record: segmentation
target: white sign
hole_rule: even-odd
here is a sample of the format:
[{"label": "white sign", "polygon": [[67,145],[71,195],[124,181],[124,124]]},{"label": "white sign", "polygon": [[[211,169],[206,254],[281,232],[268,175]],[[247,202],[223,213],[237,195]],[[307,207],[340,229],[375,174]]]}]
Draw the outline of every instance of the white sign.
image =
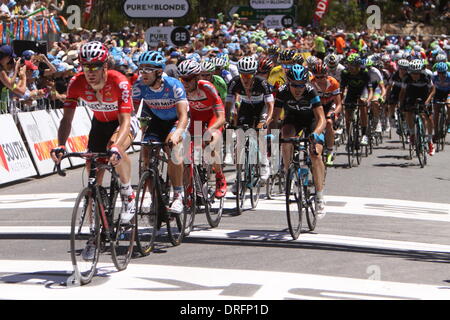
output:
[{"label": "white sign", "polygon": [[250,6],[254,9],[290,9],[294,4],[294,0],[250,0]]},{"label": "white sign", "polygon": [[171,40],[171,34],[175,27],[151,27],[146,31],[145,36],[146,41],[149,45],[150,46],[158,46],[160,42],[160,41],[164,41],[170,46],[174,46],[174,45]]},{"label": "white sign", "polygon": [[127,0],[124,4],[124,10],[125,14],[131,18],[180,18],[185,16],[189,11],[190,6],[187,0]]},{"label": "white sign", "polygon": [[36,171],[31,160],[27,150],[14,121],[12,116],[8,114],[0,115],[0,128],[2,128],[2,133],[0,136],[0,185],[9,182],[18,180],[36,175]]},{"label": "white sign", "polygon": [[[23,113],[19,113],[18,116],[20,123],[27,141],[28,146],[39,174],[39,175],[43,175],[51,173],[54,171],[55,164],[51,158],[50,153],[52,149],[58,147],[57,130],[48,111],[43,110],[41,111]],[[69,160],[64,160],[62,164],[62,168],[66,168],[70,166]]]},{"label": "white sign", "polygon": [[264,18],[264,24],[266,28],[271,29],[283,28],[282,21],[282,17],[283,19],[284,15],[269,15]]}]

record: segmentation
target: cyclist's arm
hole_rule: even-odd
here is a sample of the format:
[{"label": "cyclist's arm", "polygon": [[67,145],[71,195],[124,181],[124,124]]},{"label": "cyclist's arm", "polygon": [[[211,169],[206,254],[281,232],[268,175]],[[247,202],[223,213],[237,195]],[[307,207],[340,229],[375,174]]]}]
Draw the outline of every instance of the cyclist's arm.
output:
[{"label": "cyclist's arm", "polygon": [[225,102],[225,111],[226,121],[230,123],[231,123],[232,118],[231,115],[231,111],[234,106],[236,102],[236,97],[233,93],[233,95],[227,95]]},{"label": "cyclist's arm", "polygon": [[335,111],[333,111],[337,114],[341,113],[342,111],[342,99],[340,94],[336,95],[334,97],[335,106],[336,104]]},{"label": "cyclist's arm", "polygon": [[382,92],[381,91],[381,96],[384,101],[386,97],[386,91],[387,93],[385,85],[383,81],[382,80],[379,84],[380,87]]},{"label": "cyclist's arm", "polygon": [[176,107],[177,111],[178,121],[176,129],[172,136],[171,141],[175,144],[179,143],[181,140],[183,132],[186,130],[188,123],[188,104],[187,100],[183,100],[176,103]]},{"label": "cyclist's arm", "polygon": [[432,85],[430,94],[429,95],[425,103],[426,104],[430,104],[432,100],[435,95],[436,91],[436,87],[433,85]]},{"label": "cyclist's arm", "polygon": [[58,131],[58,144],[59,146],[63,146],[65,145],[68,138],[69,138],[72,127],[71,125],[73,120],[76,109],[70,107],[66,107],[62,110],[64,110],[63,114],[63,118],[61,119],[60,124]]},{"label": "cyclist's arm", "polygon": [[271,93],[270,97],[265,98],[265,105],[263,109],[261,114],[262,116],[258,125],[257,124],[257,128],[261,128],[266,125],[270,124],[272,120],[274,108],[274,101],[273,96]]},{"label": "cyclist's arm", "polygon": [[323,106],[321,105],[313,109],[314,114],[316,122],[316,127],[313,132],[319,135],[325,130],[326,126],[326,120],[323,108]]}]

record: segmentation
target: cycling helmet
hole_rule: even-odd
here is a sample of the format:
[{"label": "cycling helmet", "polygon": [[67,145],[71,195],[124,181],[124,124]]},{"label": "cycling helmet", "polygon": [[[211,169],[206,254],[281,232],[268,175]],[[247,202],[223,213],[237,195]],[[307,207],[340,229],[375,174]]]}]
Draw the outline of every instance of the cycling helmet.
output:
[{"label": "cycling helmet", "polygon": [[226,63],[227,62],[223,59],[218,57],[214,58],[212,58],[211,61],[216,67],[217,68],[221,69],[225,67]]},{"label": "cycling helmet", "polygon": [[300,53],[296,53],[293,58],[292,61],[294,64],[298,64],[303,65],[304,62],[304,58],[303,57]]},{"label": "cycling helmet", "polygon": [[386,63],[391,61],[391,57],[388,55],[386,54],[381,57],[382,62]]},{"label": "cycling helmet", "polygon": [[257,72],[258,64],[258,63],[254,58],[250,57],[247,56],[239,60],[237,65],[238,71],[239,73],[246,74],[253,74]]},{"label": "cycling helmet", "polygon": [[349,65],[360,66],[361,64],[361,60],[360,56],[356,53],[352,53],[354,54],[351,54],[347,57],[347,61]]},{"label": "cycling helmet", "polygon": [[259,59],[258,63],[258,67],[257,71],[260,73],[266,73],[270,72],[275,65],[275,64],[271,58],[267,57],[263,57]]},{"label": "cycling helmet", "polygon": [[309,74],[308,70],[304,66],[297,64],[296,64],[291,68],[290,68],[287,74],[288,79],[298,81],[307,81],[309,78]]},{"label": "cycling helmet", "polygon": [[445,53],[441,53],[437,55],[435,59],[435,62],[445,62],[447,61],[447,57]]},{"label": "cycling helmet", "polygon": [[324,63],[329,67],[332,69],[336,68],[339,63],[339,59],[337,55],[333,53],[328,55],[324,58]]},{"label": "cycling helmet", "polygon": [[201,73],[202,69],[201,65],[197,62],[194,60],[183,60],[178,66],[178,70],[181,78],[182,77],[187,77],[193,75],[197,75]]},{"label": "cycling helmet", "polygon": [[399,68],[402,69],[407,69],[405,70],[409,69],[409,66],[410,62],[408,60],[404,59],[400,59],[397,64],[398,64]]},{"label": "cycling helmet", "polygon": [[440,62],[435,65],[435,67],[437,72],[442,73],[443,73],[448,71],[448,67],[447,63],[444,62]]},{"label": "cycling helmet", "polygon": [[308,68],[310,68],[317,62],[318,58],[312,55],[310,56],[306,59],[306,62],[308,66]]},{"label": "cycling helmet", "polygon": [[317,59],[316,63],[315,64],[311,66],[310,70],[314,75],[318,74],[319,75],[325,74],[326,72],[326,64],[323,63],[321,59]]},{"label": "cycling helmet", "polygon": [[291,50],[287,49],[282,51],[281,52],[279,55],[279,61],[283,64],[288,63],[292,63],[293,61],[294,55],[297,53],[296,50],[292,49]]},{"label": "cycling helmet", "polygon": [[422,61],[423,60],[417,59],[410,61],[409,70],[412,71],[420,71],[422,70],[424,65]]},{"label": "cycling helmet", "polygon": [[156,51],[147,51],[140,55],[138,61],[138,65],[147,64],[154,66],[154,67],[164,69],[166,60],[165,58],[160,52]]},{"label": "cycling helmet", "polygon": [[81,64],[92,63],[105,63],[108,59],[109,55],[108,50],[101,42],[96,41],[92,41],[85,44],[80,47],[79,52],[79,60]]},{"label": "cycling helmet", "polygon": [[189,60],[193,60],[197,62],[198,63],[202,62],[201,61],[201,58],[199,54],[197,53],[193,53],[191,54],[190,54],[186,57],[188,61]]},{"label": "cycling helmet", "polygon": [[216,65],[209,61],[202,61],[201,64],[201,68],[202,72],[214,72],[216,69]]},{"label": "cycling helmet", "polygon": [[278,56],[280,53],[281,49],[277,46],[271,46],[268,50],[268,55],[271,56]]}]

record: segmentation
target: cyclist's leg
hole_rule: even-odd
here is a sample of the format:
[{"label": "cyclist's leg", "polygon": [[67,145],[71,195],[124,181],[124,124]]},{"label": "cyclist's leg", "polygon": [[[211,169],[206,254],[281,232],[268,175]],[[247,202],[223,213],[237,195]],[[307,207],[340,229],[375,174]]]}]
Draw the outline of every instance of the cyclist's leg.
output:
[{"label": "cyclist's leg", "polygon": [[[283,143],[281,147],[282,151],[282,161],[284,165],[284,171],[287,172],[292,161],[293,156],[294,146],[290,143]],[[290,118],[286,117],[283,122],[281,130],[281,137],[284,138],[289,138],[294,137],[296,136],[298,131],[294,123],[291,123]]]},{"label": "cyclist's leg", "polygon": [[[333,120],[331,119],[326,119],[326,134],[325,139],[326,143],[325,148],[326,146],[326,152],[329,156],[334,157],[333,153],[335,140],[335,132],[333,126]],[[327,117],[329,113],[334,111],[334,106],[336,105],[327,104],[329,105],[324,106],[324,112]],[[328,163],[328,158],[327,161]]]}]

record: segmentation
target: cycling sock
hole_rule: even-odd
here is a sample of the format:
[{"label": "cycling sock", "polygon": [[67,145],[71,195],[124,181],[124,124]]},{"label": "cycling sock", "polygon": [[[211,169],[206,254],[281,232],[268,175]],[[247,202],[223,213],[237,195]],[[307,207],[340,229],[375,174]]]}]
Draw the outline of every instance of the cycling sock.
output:
[{"label": "cycling sock", "polygon": [[323,191],[318,192],[320,191],[316,192],[316,196],[318,200],[323,200],[324,195],[323,197]]},{"label": "cycling sock", "polygon": [[184,197],[184,190],[182,186],[178,187],[173,187],[174,191],[174,198],[176,198],[178,196]]},{"label": "cycling sock", "polygon": [[125,197],[126,196],[130,196],[132,194],[133,190],[131,186],[131,182],[130,182],[126,184],[122,184],[120,188],[120,194]]}]

